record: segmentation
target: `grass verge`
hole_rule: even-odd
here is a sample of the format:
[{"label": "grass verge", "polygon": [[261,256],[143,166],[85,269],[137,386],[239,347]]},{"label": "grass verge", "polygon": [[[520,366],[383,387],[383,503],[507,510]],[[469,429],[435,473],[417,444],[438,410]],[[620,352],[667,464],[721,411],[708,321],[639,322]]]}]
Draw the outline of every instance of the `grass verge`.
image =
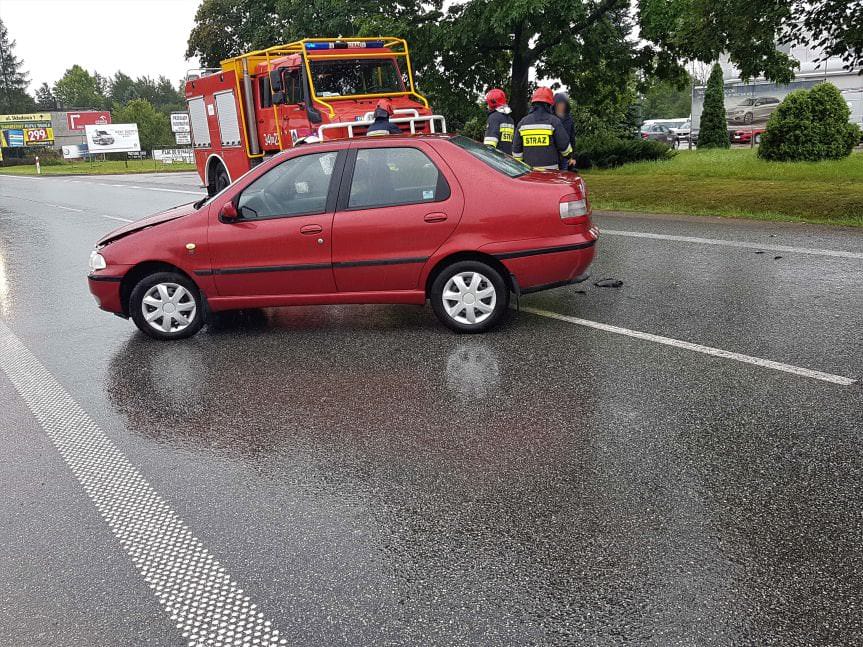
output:
[{"label": "grass verge", "polygon": [[[128,174],[162,172],[194,171],[196,167],[192,164],[181,163],[165,164],[151,160],[129,160],[128,162],[118,161],[70,162],[52,165],[42,165],[41,170],[42,175],[92,175],[115,174]],[[0,167],[0,174],[15,175],[36,175],[35,165],[18,166]]]},{"label": "grass verge", "polygon": [[598,209],[738,217],[766,220],[793,221],[863,227],[863,153],[855,152],[848,158],[839,161],[786,163],[761,161],[754,150],[733,150],[682,151],[670,161],[637,163],[610,170],[589,170],[584,173],[594,207]]}]

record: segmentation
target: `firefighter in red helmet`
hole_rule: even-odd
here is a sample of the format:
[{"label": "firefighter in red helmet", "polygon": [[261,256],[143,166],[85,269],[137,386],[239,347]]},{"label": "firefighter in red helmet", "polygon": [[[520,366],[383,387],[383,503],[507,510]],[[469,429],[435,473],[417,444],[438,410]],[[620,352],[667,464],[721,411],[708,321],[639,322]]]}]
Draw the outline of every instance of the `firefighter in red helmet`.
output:
[{"label": "firefighter in red helmet", "polygon": [[533,168],[544,170],[557,170],[561,159],[568,161],[573,152],[569,137],[558,117],[553,114],[554,99],[552,91],[546,87],[538,87],[532,96],[530,112],[521,120],[515,130],[513,141],[513,157],[521,160]]},{"label": "firefighter in red helmet", "polygon": [[401,131],[397,125],[388,121],[393,113],[392,101],[388,98],[383,98],[378,101],[374,114],[374,123],[370,125],[367,131],[367,136],[378,136],[392,134],[401,134]]},{"label": "firefighter in red helmet", "polygon": [[486,131],[484,137],[484,144],[498,149],[507,154],[512,154],[512,144],[515,124],[511,114],[511,110],[507,103],[507,97],[503,90],[495,88],[486,93],[485,98],[489,112]]}]

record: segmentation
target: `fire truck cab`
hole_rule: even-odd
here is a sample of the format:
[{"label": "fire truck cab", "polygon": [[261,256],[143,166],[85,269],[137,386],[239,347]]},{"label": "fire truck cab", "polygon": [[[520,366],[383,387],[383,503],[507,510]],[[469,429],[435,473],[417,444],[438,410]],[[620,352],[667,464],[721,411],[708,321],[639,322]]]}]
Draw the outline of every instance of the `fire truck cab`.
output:
[{"label": "fire truck cab", "polygon": [[428,102],[415,88],[407,42],[402,39],[379,37],[375,38],[330,39],[312,38],[249,53],[222,61],[219,69],[195,71],[187,76],[185,92],[189,111],[194,152],[198,172],[211,195],[221,190],[266,157],[293,146],[301,139],[312,135],[325,139],[364,135],[373,121],[372,114],[379,98],[390,97],[394,110],[393,121],[406,133],[447,132],[443,115],[433,114]]}]

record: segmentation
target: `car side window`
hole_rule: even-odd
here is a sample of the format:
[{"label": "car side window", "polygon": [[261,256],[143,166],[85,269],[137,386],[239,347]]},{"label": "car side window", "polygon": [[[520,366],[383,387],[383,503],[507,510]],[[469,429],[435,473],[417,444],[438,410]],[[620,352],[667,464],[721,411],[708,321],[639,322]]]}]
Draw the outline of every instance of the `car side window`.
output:
[{"label": "car side window", "polygon": [[248,186],[240,195],[237,206],[240,217],[245,220],[249,220],[323,213],[326,209],[326,202],[338,152],[313,153],[288,160],[271,169]]},{"label": "car side window", "polygon": [[359,149],[357,153],[348,202],[348,208],[357,209],[442,201],[450,198],[450,189],[444,177],[430,159],[420,149],[407,147]]}]

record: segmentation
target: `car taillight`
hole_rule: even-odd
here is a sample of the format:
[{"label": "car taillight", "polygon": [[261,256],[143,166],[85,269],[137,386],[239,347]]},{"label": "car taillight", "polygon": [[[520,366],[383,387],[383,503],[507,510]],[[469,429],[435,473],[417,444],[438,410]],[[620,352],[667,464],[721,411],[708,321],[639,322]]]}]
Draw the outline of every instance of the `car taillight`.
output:
[{"label": "car taillight", "polygon": [[559,208],[560,218],[569,224],[575,224],[579,218],[582,218],[588,215],[589,210],[585,193],[579,194],[570,194],[561,198]]}]

